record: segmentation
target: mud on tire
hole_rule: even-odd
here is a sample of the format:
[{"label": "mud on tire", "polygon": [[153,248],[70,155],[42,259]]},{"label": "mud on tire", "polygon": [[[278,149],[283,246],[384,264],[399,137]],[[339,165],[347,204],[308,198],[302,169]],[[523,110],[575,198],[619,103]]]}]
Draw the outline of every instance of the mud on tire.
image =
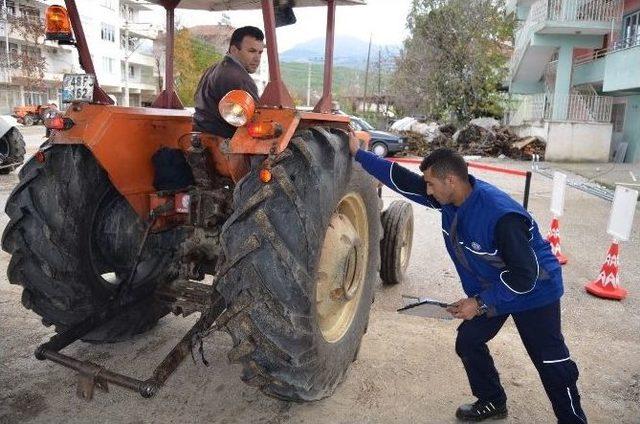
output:
[{"label": "mud on tire", "polygon": [[[7,272],[10,283],[23,286],[22,304],[41,316],[45,325],[54,324],[59,332],[75,325],[109,305],[117,289],[117,282],[126,279],[130,272],[144,229],[144,224],[122,196],[114,189],[107,176],[90,152],[83,146],[58,145],[47,150],[45,163],[40,163],[32,158],[19,172],[20,180],[7,201],[6,210],[10,220],[2,236],[2,249],[12,255]],[[172,244],[165,239],[176,234],[165,233],[149,238],[133,283],[133,289],[124,302],[138,302],[123,314],[85,336],[84,340],[101,342],[122,340],[151,328],[168,311],[147,297],[163,278],[170,278],[169,265],[172,252],[160,247]],[[104,247],[104,240],[112,240],[113,246]],[[107,274],[114,274],[111,282],[105,279]]]},{"label": "mud on tire", "polygon": [[0,140],[0,167],[0,174],[8,174],[22,164],[24,160],[25,150],[25,143],[22,135],[18,129],[14,127],[9,130]]},{"label": "mud on tire", "polygon": [[[243,368],[241,379],[268,395],[286,400],[303,401],[317,400],[330,395],[343,379],[349,366],[356,358],[362,336],[366,330],[379,261],[380,221],[380,204],[372,179],[350,158],[346,141],[318,126],[310,130],[298,131],[284,152],[278,156],[272,170],[273,180],[266,185],[259,180],[260,161],[255,161],[252,171],[239,182],[234,193],[234,213],[223,227],[222,242],[225,255],[228,260],[240,255],[249,239],[260,246],[238,262],[217,287],[230,306],[220,320],[233,339],[233,347],[228,356],[231,362],[240,363]],[[344,328],[336,333],[329,333],[326,315],[321,315],[316,304],[320,295],[320,258],[332,253],[324,253],[323,245],[330,225],[337,225],[337,207],[348,200],[363,205],[364,226],[359,254],[367,253],[361,265],[363,280],[357,303],[347,303],[354,306],[352,318]]]}]

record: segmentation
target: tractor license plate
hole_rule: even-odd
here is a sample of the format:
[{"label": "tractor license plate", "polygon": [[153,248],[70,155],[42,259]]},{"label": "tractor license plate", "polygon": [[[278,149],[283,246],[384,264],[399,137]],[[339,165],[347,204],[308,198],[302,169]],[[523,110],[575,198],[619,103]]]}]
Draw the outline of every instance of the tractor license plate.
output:
[{"label": "tractor license plate", "polygon": [[85,102],[90,102],[93,100],[93,96],[95,83],[95,75],[91,74],[65,74],[63,78],[62,99],[64,103],[76,102],[80,101]]}]

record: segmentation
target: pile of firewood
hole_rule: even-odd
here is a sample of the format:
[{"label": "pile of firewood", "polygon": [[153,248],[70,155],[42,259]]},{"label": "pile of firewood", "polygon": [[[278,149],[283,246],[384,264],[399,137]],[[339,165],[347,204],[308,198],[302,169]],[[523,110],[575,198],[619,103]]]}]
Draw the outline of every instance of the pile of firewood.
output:
[{"label": "pile of firewood", "polygon": [[463,155],[478,155],[488,157],[506,157],[518,160],[530,160],[533,154],[539,155],[543,160],[546,145],[543,141],[536,137],[519,138],[510,128],[503,126],[495,126],[490,129],[486,129],[478,125],[470,124],[458,130],[452,124],[440,126],[438,133],[429,138],[417,133],[409,132],[402,133],[408,140],[409,149],[405,153],[409,155],[426,156],[433,150],[443,147],[449,148],[457,151]]}]

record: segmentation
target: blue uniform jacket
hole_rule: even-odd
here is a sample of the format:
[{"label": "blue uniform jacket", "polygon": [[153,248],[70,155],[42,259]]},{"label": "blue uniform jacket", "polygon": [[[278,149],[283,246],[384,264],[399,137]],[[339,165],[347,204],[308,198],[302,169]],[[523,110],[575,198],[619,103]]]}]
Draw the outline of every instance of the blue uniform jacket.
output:
[{"label": "blue uniform jacket", "polygon": [[[452,205],[441,205],[431,196],[426,195],[425,182],[421,176],[410,172],[396,172],[399,165],[379,158],[373,154],[360,150],[355,158],[365,170],[393,190],[418,203],[442,211],[442,230],[446,247],[460,277],[465,292],[470,298],[478,294],[489,308],[489,316],[519,312],[544,306],[559,299],[563,293],[561,269],[556,257],[552,254],[549,243],[542,238],[536,223],[526,210],[508,195],[490,184],[470,176],[470,182],[473,188],[472,192],[460,207]],[[536,280],[528,291],[519,291],[510,286],[506,274],[510,272],[500,255],[494,239],[496,224],[500,218],[509,213],[516,213],[526,217],[530,223],[530,236],[529,245],[522,248],[532,249],[537,261],[538,271]]]}]

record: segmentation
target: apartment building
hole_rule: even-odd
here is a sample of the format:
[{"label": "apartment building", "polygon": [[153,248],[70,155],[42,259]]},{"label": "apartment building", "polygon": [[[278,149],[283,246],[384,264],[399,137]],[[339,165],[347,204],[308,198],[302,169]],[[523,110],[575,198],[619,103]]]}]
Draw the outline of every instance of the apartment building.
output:
[{"label": "apartment building", "polygon": [[509,88],[514,105],[508,116],[509,123],[523,135],[539,135],[547,141],[546,159],[560,161],[609,161],[616,155],[628,162],[640,162],[640,0],[511,0],[507,6],[507,13],[514,12],[519,21],[512,58],[510,63]]},{"label": "apartment building", "polygon": [[[153,38],[159,33],[152,25],[141,21],[141,12],[149,10],[145,2],[137,0],[76,0],[77,5],[98,80],[103,88],[120,105],[142,106],[151,104],[159,91],[159,71],[153,47]],[[25,38],[15,26],[13,18],[28,16],[35,20],[43,20],[46,7],[52,4],[60,4],[60,1],[18,0],[6,0],[6,16],[4,12],[0,21],[0,55],[3,65],[0,71],[0,114],[9,114],[14,106],[52,102],[61,105],[60,87],[64,73],[82,73],[75,48],[40,39],[37,45]],[[18,64],[24,54],[45,57],[46,67],[43,84],[37,89],[31,88],[23,71]]]}]

